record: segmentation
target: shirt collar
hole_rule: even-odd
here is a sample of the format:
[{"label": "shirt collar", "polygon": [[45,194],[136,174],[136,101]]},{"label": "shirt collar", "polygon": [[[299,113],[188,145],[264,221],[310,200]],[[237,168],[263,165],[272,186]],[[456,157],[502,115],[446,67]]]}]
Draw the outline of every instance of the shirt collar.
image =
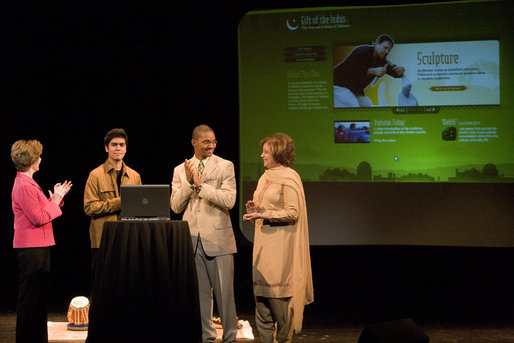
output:
[{"label": "shirt collar", "polygon": [[200,160],[195,157],[197,156],[193,156],[193,161],[195,165],[196,169],[198,169],[198,166],[200,162],[202,162],[205,168],[206,164],[210,158],[211,157],[208,157],[200,161]]},{"label": "shirt collar", "polygon": [[[104,171],[105,173],[109,173],[114,170],[114,168],[110,162],[108,161],[110,160],[106,160],[106,161],[103,166],[104,167]],[[122,162],[122,166],[121,171],[123,174],[126,174],[126,171],[125,164],[126,163]]]}]

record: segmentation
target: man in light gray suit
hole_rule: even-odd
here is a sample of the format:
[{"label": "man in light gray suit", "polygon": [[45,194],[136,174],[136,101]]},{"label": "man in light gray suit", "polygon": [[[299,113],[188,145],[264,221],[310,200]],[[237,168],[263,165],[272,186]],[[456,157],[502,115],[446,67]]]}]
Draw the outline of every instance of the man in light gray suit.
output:
[{"label": "man in light gray suit", "polygon": [[234,266],[233,255],[236,251],[236,245],[230,217],[228,211],[234,206],[236,198],[236,183],[233,163],[213,154],[217,143],[215,135],[212,129],[206,125],[199,125],[193,131],[191,142],[194,148],[194,156],[176,167],[173,172],[172,189],[170,200],[171,209],[178,214],[184,211],[183,218],[189,225],[195,257],[198,281],[203,343],[216,342],[216,330],[212,323],[213,305],[213,292],[215,297],[218,310],[223,328],[223,343],[231,343],[236,342],[237,320],[233,284]]}]

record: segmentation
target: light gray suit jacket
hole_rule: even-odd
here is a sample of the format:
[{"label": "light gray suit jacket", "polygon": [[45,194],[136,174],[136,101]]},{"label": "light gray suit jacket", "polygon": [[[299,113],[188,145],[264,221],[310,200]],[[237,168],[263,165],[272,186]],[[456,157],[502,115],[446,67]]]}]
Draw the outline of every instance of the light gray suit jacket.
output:
[{"label": "light gray suit jacket", "polygon": [[183,220],[188,222],[192,239],[193,247],[196,247],[198,236],[200,236],[203,249],[208,256],[217,256],[236,253],[236,245],[230,217],[228,211],[234,206],[236,198],[236,183],[233,163],[213,154],[208,161],[201,177],[202,185],[201,191],[197,193],[193,191],[186,179],[184,163],[174,168],[170,201],[171,209],[178,214],[184,211]]}]

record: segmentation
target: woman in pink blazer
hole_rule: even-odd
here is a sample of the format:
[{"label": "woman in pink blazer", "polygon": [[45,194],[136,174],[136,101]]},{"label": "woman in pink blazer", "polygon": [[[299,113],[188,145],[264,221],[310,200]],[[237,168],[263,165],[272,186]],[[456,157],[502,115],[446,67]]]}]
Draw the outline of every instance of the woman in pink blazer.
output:
[{"label": "woman in pink blazer", "polygon": [[71,182],[66,181],[55,185],[53,192],[49,191],[48,199],[33,178],[34,173],[38,171],[41,163],[42,144],[36,140],[18,140],[11,146],[11,158],[18,172],[14,181],[12,192],[12,207],[14,215],[14,234],[13,245],[19,266],[19,287],[16,332],[16,342],[48,342],[47,327],[47,299],[49,287],[50,257],[50,246],[55,245],[51,221],[61,215],[62,200],[72,186]]}]

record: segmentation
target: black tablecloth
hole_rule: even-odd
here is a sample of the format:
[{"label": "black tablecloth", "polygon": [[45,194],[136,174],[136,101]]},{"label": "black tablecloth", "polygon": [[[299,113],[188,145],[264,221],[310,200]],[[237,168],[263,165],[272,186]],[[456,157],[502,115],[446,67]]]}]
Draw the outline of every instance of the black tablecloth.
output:
[{"label": "black tablecloth", "polygon": [[116,342],[199,342],[201,338],[201,326],[199,310],[197,277],[188,225],[186,221],[119,221],[105,223],[98,255],[98,260],[94,273],[89,319],[88,343]]}]

